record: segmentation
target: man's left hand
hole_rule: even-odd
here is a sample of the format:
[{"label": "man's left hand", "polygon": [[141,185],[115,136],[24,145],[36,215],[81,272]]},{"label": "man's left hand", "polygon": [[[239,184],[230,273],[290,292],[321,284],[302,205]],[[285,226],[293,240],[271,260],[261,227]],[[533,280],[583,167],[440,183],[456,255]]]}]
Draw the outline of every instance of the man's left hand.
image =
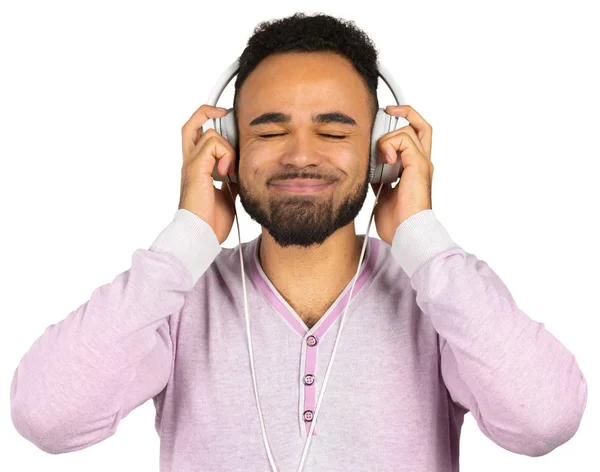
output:
[{"label": "man's left hand", "polygon": [[[390,161],[385,163],[394,163],[400,157],[403,167],[399,183],[392,190],[392,184],[384,184],[374,212],[374,216],[377,232],[380,238],[391,245],[397,228],[404,221],[411,216],[423,210],[432,209],[431,192],[434,167],[431,161],[432,129],[431,125],[423,119],[421,115],[408,105],[397,106],[386,106],[386,112],[391,115],[403,117],[408,121],[409,125],[387,133],[380,138],[377,144],[383,156],[389,156]],[[376,196],[381,184],[370,184]]]}]

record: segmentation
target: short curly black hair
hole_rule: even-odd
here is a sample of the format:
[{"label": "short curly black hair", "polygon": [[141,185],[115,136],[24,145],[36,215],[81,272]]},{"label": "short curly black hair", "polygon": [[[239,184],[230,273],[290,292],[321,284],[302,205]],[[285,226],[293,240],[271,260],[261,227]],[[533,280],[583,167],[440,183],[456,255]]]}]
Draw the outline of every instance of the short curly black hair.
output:
[{"label": "short curly black hair", "polygon": [[239,100],[239,92],[245,80],[261,61],[271,54],[276,53],[296,51],[330,51],[345,56],[363,78],[371,95],[372,123],[379,108],[377,95],[378,79],[378,70],[377,66],[378,52],[372,40],[350,20],[341,19],[320,13],[308,16],[302,12],[298,12],[291,16],[279,19],[265,21],[258,24],[239,58],[239,70],[235,81],[234,104],[234,116],[237,124],[237,114],[236,110]]}]

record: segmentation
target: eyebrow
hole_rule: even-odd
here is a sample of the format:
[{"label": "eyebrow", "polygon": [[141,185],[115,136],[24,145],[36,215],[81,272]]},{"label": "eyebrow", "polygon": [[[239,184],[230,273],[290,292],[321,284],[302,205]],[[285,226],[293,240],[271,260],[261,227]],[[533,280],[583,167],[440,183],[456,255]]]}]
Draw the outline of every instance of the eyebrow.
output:
[{"label": "eyebrow", "polygon": [[[330,112],[328,113],[323,113],[315,115],[312,115],[312,122],[322,124],[329,123],[339,123],[357,126],[357,122],[352,117],[340,112]],[[250,126],[256,126],[268,123],[289,123],[291,120],[291,115],[278,112],[267,112],[257,117],[250,122]]]}]

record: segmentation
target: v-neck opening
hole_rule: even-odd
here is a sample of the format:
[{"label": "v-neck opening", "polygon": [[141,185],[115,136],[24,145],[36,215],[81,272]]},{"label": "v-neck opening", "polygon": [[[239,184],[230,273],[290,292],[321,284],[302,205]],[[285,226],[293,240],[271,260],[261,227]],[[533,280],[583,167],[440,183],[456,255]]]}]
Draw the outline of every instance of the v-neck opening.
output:
[{"label": "v-neck opening", "polygon": [[[304,337],[308,334],[314,334],[320,337],[326,333],[329,328],[343,313],[347,305],[349,293],[354,281],[354,276],[337,298],[315,324],[310,328],[273,285],[263,270],[258,257],[258,245],[262,235],[259,235],[251,244],[249,248],[250,268],[250,275],[253,283],[262,294],[273,309],[280,314],[285,321],[296,331],[299,336]],[[352,303],[370,277],[375,267],[380,246],[378,238],[368,237],[367,246],[358,276],[352,292]]]}]

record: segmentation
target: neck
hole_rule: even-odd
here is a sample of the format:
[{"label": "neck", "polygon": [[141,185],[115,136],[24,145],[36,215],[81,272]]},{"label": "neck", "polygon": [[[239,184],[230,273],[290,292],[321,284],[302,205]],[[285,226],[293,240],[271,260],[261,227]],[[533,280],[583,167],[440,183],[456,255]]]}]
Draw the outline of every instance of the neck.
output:
[{"label": "neck", "polygon": [[258,258],[265,275],[294,309],[314,310],[319,312],[327,310],[330,305],[339,295],[356,274],[365,236],[356,236],[353,223],[333,233],[323,244],[307,248],[296,246],[280,247],[264,228],[262,232],[258,248]]}]

